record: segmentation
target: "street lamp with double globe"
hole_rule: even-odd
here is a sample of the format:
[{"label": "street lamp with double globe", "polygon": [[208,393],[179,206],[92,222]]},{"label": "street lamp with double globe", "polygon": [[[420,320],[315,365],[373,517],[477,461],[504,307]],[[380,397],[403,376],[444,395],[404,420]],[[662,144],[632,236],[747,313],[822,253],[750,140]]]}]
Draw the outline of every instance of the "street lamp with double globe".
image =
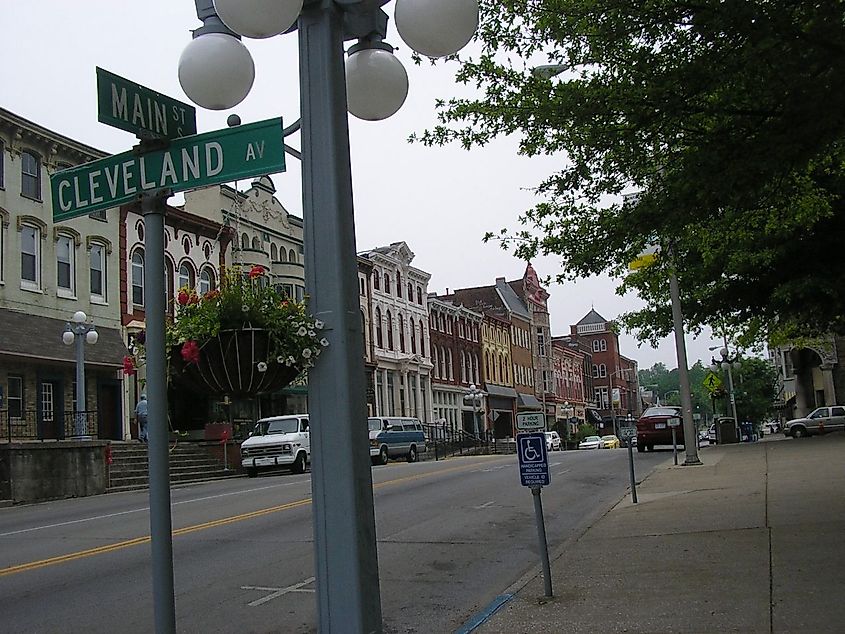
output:
[{"label": "street lamp with double globe", "polygon": [[[221,110],[233,107],[245,98],[256,75],[252,59],[239,36],[263,38],[297,29],[299,45],[305,271],[311,311],[326,324],[327,347],[319,364],[309,371],[309,391],[318,629],[322,632],[376,632],[382,630],[370,467],[363,425],[359,424],[366,410],[362,326],[360,322],[347,110],[359,119],[376,120],[388,117],[400,109],[408,91],[407,74],[385,40],[388,18],[382,7],[390,0],[213,0],[194,0],[202,24],[179,59],[179,80],[188,97],[202,107]],[[478,0],[396,0],[394,15],[399,36],[414,50],[431,58],[454,54],[473,38],[478,22]],[[344,41],[356,42],[345,54]]]},{"label": "street lamp with double globe", "polygon": [[76,345],[76,368],[76,406],[74,414],[74,428],[73,437],[82,438],[88,435],[87,414],[84,361],[85,357],[85,344],[94,345],[98,342],[99,335],[93,323],[88,322],[88,316],[82,311],[76,311],[70,321],[66,323],[65,330],[62,335],[62,340],[65,345]]},{"label": "street lamp with double globe", "polygon": [[[731,354],[727,347],[727,342],[724,347],[720,348],[720,360],[711,357],[711,361],[710,370],[716,374],[720,368],[726,372],[728,377],[729,397],[735,424],[739,424],[737,413],[734,386],[732,373],[732,369],[740,370],[741,366],[741,360],[738,350]],[[711,351],[715,350],[718,346],[709,348]]]},{"label": "street lamp with double globe", "polygon": [[480,389],[473,383],[469,385],[469,389],[464,398],[471,401],[473,409],[473,414],[474,434],[477,440],[480,438],[479,433],[480,433],[478,417],[478,410],[482,399],[487,393]]}]

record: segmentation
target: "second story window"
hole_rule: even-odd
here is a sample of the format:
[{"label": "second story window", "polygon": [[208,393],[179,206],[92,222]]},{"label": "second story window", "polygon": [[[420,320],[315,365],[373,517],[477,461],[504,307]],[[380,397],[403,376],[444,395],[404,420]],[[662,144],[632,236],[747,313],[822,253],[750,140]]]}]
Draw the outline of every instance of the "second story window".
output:
[{"label": "second story window", "polygon": [[390,294],[391,290],[391,288],[390,277],[388,273],[384,273],[383,277],[384,285],[384,291],[386,294]]},{"label": "second story window", "polygon": [[382,316],[380,308],[376,306],[375,314],[375,318],[376,334],[377,344],[378,348],[383,348],[383,331]]},{"label": "second story window", "polygon": [[73,238],[69,236],[61,235],[57,238],[56,249],[57,273],[57,287],[59,294],[66,296],[73,296],[75,289],[75,272],[74,259],[75,251]]},{"label": "second story window", "polygon": [[144,255],[143,251],[139,249],[133,254],[131,264],[132,298],[132,304],[136,307],[144,307],[144,278],[145,268]]},{"label": "second story window", "polygon": [[35,227],[24,225],[21,228],[21,288],[40,289],[40,271],[41,267],[40,258],[40,231]]},{"label": "second story window", "polygon": [[417,302],[419,305],[423,305],[422,290],[420,286],[416,286],[417,294]]},{"label": "second story window", "polygon": [[538,356],[542,357],[546,357],[546,340],[544,332],[542,328],[538,326],[537,333]]},{"label": "second story window", "polygon": [[21,193],[25,196],[32,199],[41,201],[41,184],[40,161],[38,156],[30,152],[24,151],[21,156]]},{"label": "second story window", "polygon": [[203,295],[215,289],[216,284],[215,281],[215,276],[213,270],[207,266],[202,269],[200,274],[199,287],[199,293]]},{"label": "second story window", "polygon": [[179,268],[178,288],[188,287],[189,288],[194,288],[195,284],[194,276],[194,272],[191,266],[187,262],[183,262]]},{"label": "second story window", "polygon": [[100,244],[92,244],[89,257],[90,263],[90,287],[91,301],[98,302],[105,302],[107,298],[106,295],[106,255],[104,246]]},{"label": "second story window", "polygon": [[373,288],[376,290],[380,290],[380,275],[378,271],[374,271],[373,274]]},{"label": "second story window", "polygon": [[393,320],[390,311],[387,311],[387,344],[388,350],[394,350],[393,339]]},{"label": "second story window", "polygon": [[[400,351],[404,353],[405,351],[405,328],[404,319],[401,313],[398,317],[399,339]],[[401,289],[401,286],[397,287]]]},{"label": "second story window", "polygon": [[397,297],[401,298],[402,296],[402,288],[401,273],[397,272],[396,277],[396,293]]}]

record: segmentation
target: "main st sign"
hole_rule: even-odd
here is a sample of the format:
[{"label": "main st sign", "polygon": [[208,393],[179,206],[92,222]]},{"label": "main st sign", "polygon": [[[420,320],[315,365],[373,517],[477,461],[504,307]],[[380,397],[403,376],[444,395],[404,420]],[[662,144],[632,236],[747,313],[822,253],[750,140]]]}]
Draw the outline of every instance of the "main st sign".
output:
[{"label": "main st sign", "polygon": [[172,140],[162,149],[146,151],[132,150],[59,172],[51,176],[53,219],[57,222],[134,201],[141,193],[167,189],[174,192],[256,176],[285,171],[282,121],[280,117],[260,122]]}]

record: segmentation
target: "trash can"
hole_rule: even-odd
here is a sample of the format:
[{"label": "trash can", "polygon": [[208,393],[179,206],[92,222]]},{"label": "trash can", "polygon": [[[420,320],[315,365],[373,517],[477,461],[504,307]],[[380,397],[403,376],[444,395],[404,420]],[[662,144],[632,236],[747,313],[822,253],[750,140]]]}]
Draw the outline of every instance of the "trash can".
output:
[{"label": "trash can", "polygon": [[737,426],[733,418],[720,418],[717,422],[717,444],[723,444],[738,443],[739,439]]}]

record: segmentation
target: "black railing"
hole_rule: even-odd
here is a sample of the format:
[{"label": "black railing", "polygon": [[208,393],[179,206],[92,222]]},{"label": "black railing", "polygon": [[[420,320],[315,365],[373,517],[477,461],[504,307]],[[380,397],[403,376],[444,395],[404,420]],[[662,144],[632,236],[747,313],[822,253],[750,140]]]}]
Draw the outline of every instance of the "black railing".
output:
[{"label": "black railing", "polygon": [[70,439],[84,437],[98,437],[99,427],[98,412],[94,410],[84,411],[66,411],[57,413],[53,415],[35,410],[12,411],[6,410],[0,410],[0,439],[10,442],[29,440],[53,440]]},{"label": "black railing", "polygon": [[429,423],[423,425],[425,431],[427,448],[437,459],[455,455],[472,454],[506,453],[515,452],[514,443],[506,440],[493,438],[490,433],[482,433],[477,436],[462,429],[456,425]]}]

